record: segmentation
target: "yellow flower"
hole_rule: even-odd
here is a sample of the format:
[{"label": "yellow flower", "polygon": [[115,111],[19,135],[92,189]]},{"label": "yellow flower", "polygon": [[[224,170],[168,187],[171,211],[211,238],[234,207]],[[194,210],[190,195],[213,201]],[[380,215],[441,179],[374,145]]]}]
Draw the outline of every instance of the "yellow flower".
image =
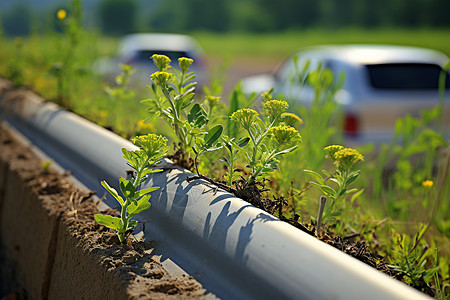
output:
[{"label": "yellow flower", "polygon": [[151,58],[152,58],[156,66],[158,67],[159,71],[164,71],[171,67],[169,65],[171,61],[170,58],[164,55],[157,54],[153,54]]},{"label": "yellow flower", "polygon": [[139,147],[151,158],[167,151],[169,147],[167,145],[168,139],[163,136],[154,134],[149,134],[145,135],[137,136],[131,139],[132,143]]},{"label": "yellow flower", "polygon": [[263,103],[263,108],[266,112],[268,115],[272,116],[273,119],[276,119],[280,117],[282,113],[283,113],[287,110],[289,106],[287,102],[282,100],[270,100]]},{"label": "yellow flower", "polygon": [[67,14],[66,10],[62,9],[59,9],[57,12],[57,18],[60,20],[62,20],[66,18]]},{"label": "yellow flower", "polygon": [[164,86],[168,84],[169,84],[173,77],[173,74],[166,72],[161,71],[157,71],[151,75],[151,80],[157,84],[160,85]]},{"label": "yellow flower", "polygon": [[132,65],[124,64],[119,64],[119,66],[123,73],[127,75],[131,75],[134,71]]},{"label": "yellow flower", "polygon": [[282,116],[283,122],[284,122],[289,125],[293,125],[296,123],[298,123],[300,125],[304,124],[303,123],[303,121],[300,117],[293,113],[282,113],[281,118]]},{"label": "yellow flower", "polygon": [[290,126],[284,125],[279,125],[281,126],[276,126],[272,127],[269,131],[272,137],[281,145],[288,144],[294,141],[301,141],[301,137],[298,131],[294,128]]},{"label": "yellow flower", "polygon": [[180,57],[178,60],[180,68],[180,70],[184,73],[186,73],[188,69],[193,62],[193,59],[188,58],[184,57]]},{"label": "yellow flower", "polygon": [[214,96],[208,95],[206,98],[206,103],[207,101],[208,105],[211,109],[216,106],[219,102],[221,98],[220,96]]},{"label": "yellow flower", "polygon": [[337,151],[344,149],[344,147],[340,145],[332,145],[325,147],[324,150],[327,154],[328,156],[334,160],[335,160],[334,155]]},{"label": "yellow flower", "polygon": [[271,93],[272,93],[273,89],[273,88],[269,90],[270,91],[265,92],[264,91],[261,95],[261,97],[266,101],[272,100],[272,96],[273,97]]},{"label": "yellow flower", "polygon": [[140,132],[144,130],[150,131],[154,131],[155,129],[154,125],[151,123],[145,123],[145,121],[143,120],[139,120],[137,124],[137,130]]},{"label": "yellow flower", "polygon": [[334,153],[333,157],[337,163],[345,167],[350,167],[354,164],[360,161],[364,161],[364,157],[356,150],[351,148],[344,148]]},{"label": "yellow flower", "polygon": [[233,113],[230,117],[233,121],[241,124],[245,129],[249,130],[249,129],[259,114],[254,110],[252,109],[244,108],[238,110]]},{"label": "yellow flower", "polygon": [[433,185],[433,181],[429,180],[426,180],[422,182],[422,186],[428,189],[430,189]]}]

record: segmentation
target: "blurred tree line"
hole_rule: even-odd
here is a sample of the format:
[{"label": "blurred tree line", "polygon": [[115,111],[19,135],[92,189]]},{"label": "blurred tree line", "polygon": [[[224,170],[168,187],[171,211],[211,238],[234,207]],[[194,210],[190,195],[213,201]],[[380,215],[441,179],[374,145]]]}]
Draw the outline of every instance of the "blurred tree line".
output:
[{"label": "blurred tree line", "polygon": [[[96,0],[95,8],[84,12],[92,19],[88,22],[101,29],[104,34],[113,35],[120,35],[136,31],[176,31],[186,32],[200,30],[220,32],[236,31],[255,32],[268,32],[316,27],[329,28],[356,27],[364,28],[393,27],[416,28],[420,27],[439,28],[450,28],[450,0],[303,0],[144,0]],[[33,15],[33,9],[19,3],[14,8],[7,11],[1,11],[0,16],[4,33],[8,35],[28,35],[38,22],[44,20],[48,21],[49,17],[45,18]],[[84,0],[90,1],[90,8],[94,5],[92,0]],[[54,8],[53,13],[58,9]]]},{"label": "blurred tree line", "polygon": [[360,27],[364,28],[387,27],[450,27],[450,0],[314,0],[213,0],[165,0],[159,2],[148,16],[148,24],[151,29],[158,30],[188,31],[193,30],[234,31],[247,31],[254,32],[275,31],[293,29],[303,29],[313,27]]}]

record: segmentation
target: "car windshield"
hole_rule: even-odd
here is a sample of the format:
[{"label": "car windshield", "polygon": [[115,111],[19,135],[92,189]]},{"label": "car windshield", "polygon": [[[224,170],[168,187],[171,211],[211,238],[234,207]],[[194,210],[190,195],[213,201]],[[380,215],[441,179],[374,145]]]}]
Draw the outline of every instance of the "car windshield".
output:
[{"label": "car windshield", "polygon": [[[366,66],[368,71],[370,84],[374,89],[388,89],[411,90],[419,90],[438,89],[439,83],[439,79],[442,69],[440,66],[434,64],[412,63],[392,63],[388,64],[375,64]],[[446,89],[450,89],[450,76],[446,75]]]}]

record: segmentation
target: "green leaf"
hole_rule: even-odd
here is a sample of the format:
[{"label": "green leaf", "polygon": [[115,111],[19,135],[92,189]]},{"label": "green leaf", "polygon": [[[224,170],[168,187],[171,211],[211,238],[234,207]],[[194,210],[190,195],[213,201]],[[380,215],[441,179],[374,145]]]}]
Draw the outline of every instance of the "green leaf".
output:
[{"label": "green leaf", "polygon": [[325,183],[325,182],[322,177],[321,175],[314,171],[310,170],[304,170],[304,172],[314,177],[320,184],[320,185],[324,185]]},{"label": "green leaf", "polygon": [[146,177],[144,176],[154,173],[162,172],[164,170],[160,169],[147,169],[142,172],[142,177]]},{"label": "green leaf", "polygon": [[334,189],[326,185],[320,185],[320,189],[327,195],[336,196],[337,193],[336,192]]},{"label": "green leaf", "polygon": [[364,189],[363,189],[359,190],[360,191],[354,193],[351,198],[351,202],[353,205],[354,200],[360,196],[364,191]]},{"label": "green leaf", "polygon": [[205,141],[204,148],[207,149],[212,147],[220,137],[223,131],[223,126],[219,124],[218,124],[209,130],[204,139]]},{"label": "green leaf", "polygon": [[120,218],[108,215],[96,214],[95,213],[94,217],[97,222],[98,223],[109,228],[114,229],[120,231],[121,227],[122,227],[122,223]]},{"label": "green leaf", "polygon": [[238,125],[231,120],[230,117],[233,113],[239,109],[239,92],[237,91],[237,87],[234,88],[232,92],[230,100],[229,110],[227,118],[228,122],[227,124],[228,132],[228,136],[232,138],[236,137],[238,132]]},{"label": "green leaf", "polygon": [[331,173],[330,173],[327,171],[326,170],[322,170],[322,172],[325,176],[330,177],[332,177]]},{"label": "green leaf", "polygon": [[293,151],[298,148],[298,146],[294,146],[292,147],[278,152],[274,155],[276,156],[289,153]]},{"label": "green leaf", "polygon": [[101,181],[101,185],[118,201],[121,206],[125,205],[124,204],[124,200],[123,199],[114,188],[110,187],[106,181]]},{"label": "green leaf", "polygon": [[349,185],[356,180],[360,173],[360,171],[356,171],[349,174],[349,175],[345,183],[347,187]]},{"label": "green leaf", "polygon": [[134,197],[135,189],[135,188],[132,182],[125,179],[126,178],[121,177],[119,178],[120,186],[121,190],[123,194],[127,199],[132,198]]},{"label": "green leaf", "polygon": [[137,198],[142,196],[159,189],[161,187],[153,187],[149,188],[143,189],[136,191],[134,196]]},{"label": "green leaf", "polygon": [[322,190],[321,186],[322,188],[322,185],[321,184],[311,181],[310,180],[310,184]]},{"label": "green leaf", "polygon": [[151,204],[149,203],[150,195],[146,194],[148,195],[145,195],[135,203],[131,203],[127,208],[128,218],[130,218],[135,215],[149,208],[150,208]]},{"label": "green leaf", "polygon": [[129,220],[128,223],[128,225],[125,231],[132,230],[137,226],[138,222],[139,221],[133,220]]},{"label": "green leaf", "polygon": [[330,217],[334,217],[333,218],[341,215],[343,213],[339,212],[334,212],[330,214]]},{"label": "green leaf", "polygon": [[345,195],[346,194],[354,193],[359,190],[355,188],[352,189],[348,190],[345,191]]},{"label": "green leaf", "polygon": [[341,188],[341,183],[338,179],[334,178],[330,178],[329,180],[337,184],[338,187]]},{"label": "green leaf", "polygon": [[339,192],[336,197],[337,198],[346,194],[347,194],[347,189],[345,188],[340,190],[339,191]]},{"label": "green leaf", "polygon": [[196,103],[197,104],[194,104],[189,113],[187,116],[188,123],[193,124],[194,124],[194,127],[201,128],[206,125],[208,121],[207,119],[207,115],[206,111],[202,108],[200,104]]},{"label": "green leaf", "polygon": [[241,147],[241,148],[246,146],[250,140],[250,138],[248,137],[244,138],[243,138],[238,142],[238,146]]},{"label": "green leaf", "polygon": [[143,163],[142,160],[142,155],[141,157],[142,150],[138,150],[132,151],[125,149],[127,148],[122,148],[122,151],[124,159],[128,161],[129,165],[134,169],[138,169],[141,164]]}]

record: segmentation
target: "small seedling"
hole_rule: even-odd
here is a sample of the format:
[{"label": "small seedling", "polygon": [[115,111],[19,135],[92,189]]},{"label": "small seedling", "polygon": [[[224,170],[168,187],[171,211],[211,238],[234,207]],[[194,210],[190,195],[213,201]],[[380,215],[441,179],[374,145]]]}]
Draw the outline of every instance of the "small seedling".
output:
[{"label": "small seedling", "polygon": [[43,172],[47,174],[48,173],[51,166],[53,162],[53,160],[50,160],[46,161],[41,161],[41,166],[43,170]]},{"label": "small seedling", "polygon": [[436,258],[434,266],[429,267],[427,263],[429,258],[433,258],[434,249],[430,248],[424,241],[421,241],[422,237],[427,230],[427,226],[422,225],[419,230],[411,240],[409,236],[404,234],[402,235],[398,234],[394,229],[391,229],[391,239],[392,247],[391,254],[389,257],[390,266],[395,270],[402,273],[404,281],[410,285],[419,289],[425,286],[429,282],[435,278],[435,274],[439,271],[439,267]]},{"label": "small seedling", "polygon": [[169,148],[167,145],[167,138],[153,134],[147,134],[149,135],[139,136],[132,139],[133,143],[140,148],[134,151],[130,151],[124,148],[122,149],[123,157],[127,160],[128,164],[133,170],[128,179],[121,177],[119,178],[120,188],[124,198],[113,188],[105,181],[101,182],[102,186],[118,201],[121,207],[121,218],[108,215],[96,214],[95,219],[98,223],[112,229],[116,230],[120,242],[124,243],[126,233],[132,231],[136,226],[138,222],[130,218],[151,207],[149,201],[150,197],[149,193],[158,189],[160,187],[155,187],[143,189],[138,188],[147,178],[149,174],[161,171],[152,169],[150,167],[159,163],[166,154]]}]

